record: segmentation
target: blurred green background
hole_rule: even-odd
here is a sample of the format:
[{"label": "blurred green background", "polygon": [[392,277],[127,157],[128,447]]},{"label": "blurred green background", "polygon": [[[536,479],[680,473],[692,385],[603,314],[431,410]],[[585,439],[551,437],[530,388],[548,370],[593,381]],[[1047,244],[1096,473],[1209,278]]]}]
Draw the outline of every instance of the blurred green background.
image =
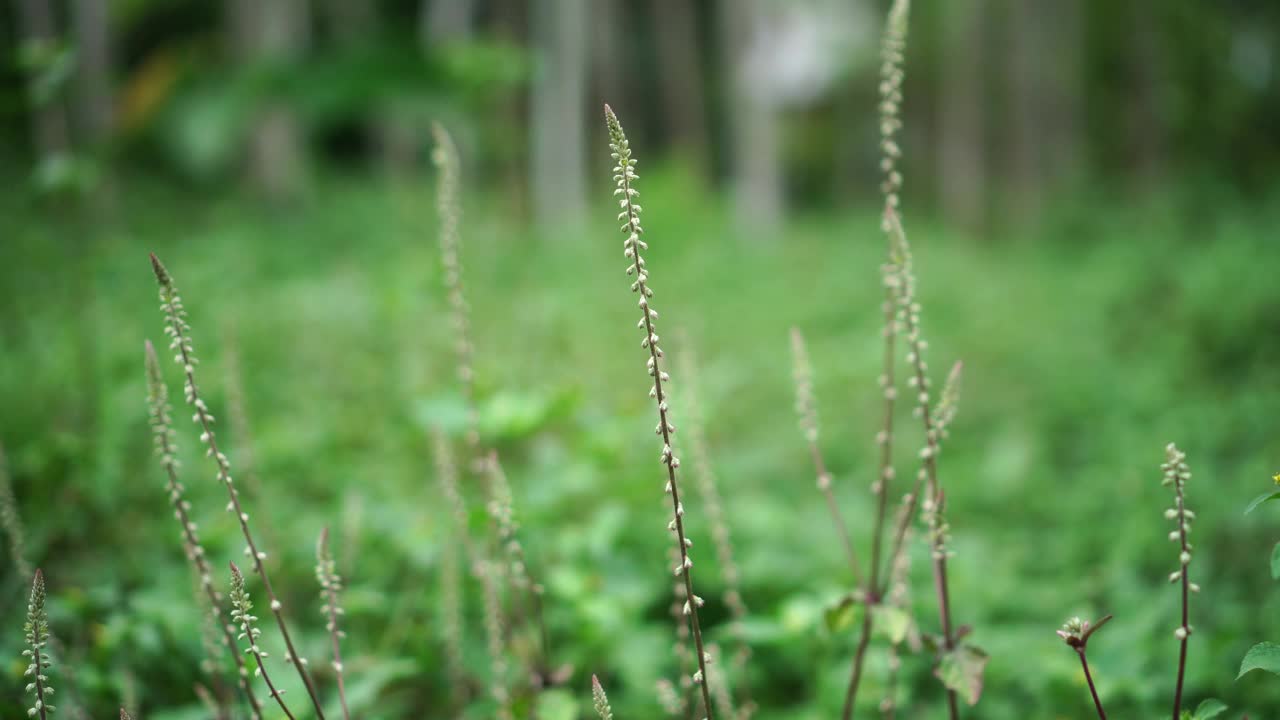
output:
[{"label": "blurred green background", "polygon": [[[860,548],[868,546],[879,374],[878,37],[887,3],[871,0],[595,0],[275,0],[13,0],[0,22],[0,431],[32,562],[46,569],[55,631],[66,650],[52,673],[66,707],[69,681],[92,717],[124,704],[142,718],[200,718],[200,616],[148,433],[141,343],[163,337],[147,250],[163,257],[187,300],[206,396],[224,418],[230,377],[239,374],[252,436],[222,427],[234,466],[253,458],[260,488],[245,493],[294,627],[328,697],[333,695],[310,553],[319,528],[330,525],[348,584],[346,662],[352,712],[362,718],[449,717],[438,597],[440,552],[456,550],[425,432],[438,423],[460,441],[465,423],[439,257],[428,123],[443,122],[461,146],[465,189],[462,256],[472,313],[483,437],[502,452],[533,570],[546,584],[553,661],[573,668],[565,685],[543,695],[539,718],[588,717],[591,672],[605,681],[619,718],[661,717],[654,683],[674,675],[666,498],[614,213],[601,101],[617,109],[636,150],[654,286],[670,357],[696,352],[711,448],[741,569],[753,655],[746,681],[763,718],[831,718],[839,712],[855,637],[823,616],[851,583],[794,419],[787,328],[807,333],[834,488]],[[1257,719],[1280,715],[1280,680],[1255,673],[1233,683],[1243,652],[1257,640],[1280,640],[1280,602],[1267,568],[1280,523],[1274,511],[1241,512],[1280,467],[1280,285],[1280,79],[1280,5],[1246,2],[1051,0],[916,1],[907,53],[904,216],[914,244],[932,368],[965,361],[962,407],[941,465],[954,530],[953,613],[992,656],[976,718],[1079,718],[1092,712],[1076,658],[1052,632],[1070,615],[1116,615],[1089,653],[1108,711],[1121,718],[1166,714],[1175,672],[1178,604],[1159,467],[1170,439],[1190,454],[1197,543],[1188,702],[1214,696]],[[238,534],[182,409],[175,413],[193,509],[216,567],[239,556]],[[0,584],[0,717],[22,716],[21,631],[29,581],[12,570],[6,537]],[[687,497],[708,636],[727,643],[723,587],[700,502]],[[941,691],[925,654],[905,660],[901,718],[939,717]],[[480,681],[487,670],[477,588],[465,586],[467,664]],[[885,689],[884,641],[874,644],[858,715],[871,717]],[[924,630],[936,627],[928,564],[918,546],[913,597]],[[912,477],[920,434],[905,411],[900,420],[898,477]],[[279,663],[295,711],[304,711],[301,684]],[[676,424],[686,412],[679,374],[673,385]],[[493,717],[482,697],[466,717]]]}]

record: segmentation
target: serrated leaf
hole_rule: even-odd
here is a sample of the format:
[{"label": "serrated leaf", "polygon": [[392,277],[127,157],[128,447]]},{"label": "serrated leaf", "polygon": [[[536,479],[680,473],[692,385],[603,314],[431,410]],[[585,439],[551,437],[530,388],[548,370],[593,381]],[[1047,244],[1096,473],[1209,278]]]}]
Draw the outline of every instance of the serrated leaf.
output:
[{"label": "serrated leaf", "polygon": [[901,608],[883,605],[877,605],[872,609],[876,630],[888,638],[890,642],[896,644],[904,641],[911,626],[911,615]]},{"label": "serrated leaf", "polygon": [[1247,506],[1244,512],[1246,515],[1250,513],[1260,505],[1267,502],[1280,499],[1280,491],[1273,491],[1275,492],[1264,493],[1253,499]]},{"label": "serrated leaf", "polygon": [[1280,675],[1280,644],[1268,642],[1263,642],[1255,645],[1248,651],[1241,664],[1240,670],[1237,676],[1237,680],[1244,675],[1252,670],[1259,669]]},{"label": "serrated leaf", "polygon": [[1210,720],[1224,712],[1229,708],[1226,704],[1216,699],[1211,698],[1205,700],[1197,707],[1192,716],[1192,720]]},{"label": "serrated leaf", "polygon": [[975,646],[965,644],[943,654],[935,674],[947,688],[956,692],[971,706],[977,703],[983,688],[983,674],[989,658],[987,654]]}]

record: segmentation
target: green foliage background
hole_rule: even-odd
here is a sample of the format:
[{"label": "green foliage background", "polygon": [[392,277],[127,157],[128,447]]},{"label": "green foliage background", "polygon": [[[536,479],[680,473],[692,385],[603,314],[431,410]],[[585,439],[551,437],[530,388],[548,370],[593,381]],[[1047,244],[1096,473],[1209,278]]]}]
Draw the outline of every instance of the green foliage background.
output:
[{"label": "green foliage background", "polygon": [[[53,673],[73,667],[81,693],[96,710],[131,701],[148,719],[199,717],[190,687],[199,677],[198,613],[146,426],[141,344],[162,329],[146,252],[159,252],[183,290],[213,412],[224,418],[227,343],[238,343],[263,495],[249,498],[289,613],[323,685],[330,686],[310,555],[320,527],[333,526],[340,570],[349,579],[347,665],[353,710],[364,718],[443,717],[447,693],[437,608],[439,551],[451,544],[424,431],[430,422],[461,431],[430,184],[378,185],[330,180],[299,205],[271,212],[234,194],[194,196],[182,189],[139,183],[107,223],[82,212],[47,213],[20,193],[1,198],[0,285],[5,306],[0,324],[0,422],[33,560],[46,569],[54,631],[70,649]],[[1158,470],[1165,442],[1176,440],[1192,459],[1189,503],[1197,512],[1193,625],[1188,696],[1192,706],[1211,695],[1261,718],[1280,708],[1280,682],[1259,672],[1233,682],[1241,656],[1256,641],[1280,636],[1280,600],[1267,571],[1278,523],[1270,508],[1242,517],[1243,505],[1270,483],[1280,451],[1274,423],[1280,394],[1277,202],[1201,202],[1209,190],[1186,186],[1132,205],[1094,199],[1059,203],[1039,238],[1014,233],[979,240],[951,233],[907,207],[934,373],[965,360],[962,407],[941,465],[954,525],[954,614],[992,656],[977,719],[1085,717],[1090,710],[1076,659],[1052,632],[1068,615],[1118,616],[1089,646],[1102,693],[1116,718],[1165,714],[1176,664],[1176,591],[1164,581],[1176,564]],[[807,332],[835,490],[858,540],[867,538],[877,401],[880,235],[872,209],[797,216],[776,243],[742,242],[727,210],[678,171],[642,173],[652,277],[673,358],[683,351],[671,331],[684,326],[697,347],[710,437],[752,614],[750,684],[764,718],[829,718],[840,708],[853,636],[826,628],[822,612],[850,583],[794,422],[786,329],[795,324]],[[484,435],[502,451],[532,563],[547,585],[554,660],[574,668],[567,685],[548,696],[544,718],[587,716],[590,673],[600,673],[620,718],[658,717],[654,681],[673,673],[665,499],[624,263],[604,204],[581,231],[541,235],[522,225],[496,197],[467,196],[463,254],[472,306]],[[238,557],[240,544],[184,412],[177,411],[186,482],[216,567]],[[0,693],[7,718],[19,713],[21,621],[27,584],[6,566],[0,578]],[[693,497],[688,503],[710,636],[724,638],[725,614],[707,526]],[[926,657],[907,659],[903,717],[937,717],[940,695]],[[467,587],[467,662],[482,676],[485,666],[477,590]],[[916,616],[927,630],[935,624],[927,562],[915,562]],[[871,714],[882,692],[884,657],[877,644],[861,700]],[[903,413],[898,476],[910,477],[919,434]],[[223,426],[234,466],[246,443]],[[682,384],[673,384],[679,424]]]}]

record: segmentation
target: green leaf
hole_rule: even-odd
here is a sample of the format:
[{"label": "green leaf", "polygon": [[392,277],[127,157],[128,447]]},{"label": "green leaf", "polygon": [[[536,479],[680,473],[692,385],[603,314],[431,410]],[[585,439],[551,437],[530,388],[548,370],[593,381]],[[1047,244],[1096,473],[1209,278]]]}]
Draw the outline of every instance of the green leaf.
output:
[{"label": "green leaf", "polygon": [[984,670],[989,658],[987,654],[975,646],[964,644],[942,655],[940,662],[935,674],[947,688],[960,694],[971,707],[977,703],[982,691]]},{"label": "green leaf", "polygon": [[1192,720],[1210,720],[1227,710],[1228,706],[1219,700],[1210,698],[1203,701],[1196,709],[1192,716]]},{"label": "green leaf", "polygon": [[836,634],[848,629],[862,618],[862,604],[855,599],[851,594],[845,594],[834,604],[824,609],[824,620],[827,628],[831,633]]},{"label": "green leaf", "polygon": [[1273,492],[1265,493],[1253,499],[1247,506],[1244,512],[1246,515],[1250,513],[1260,505],[1267,502],[1280,499],[1280,491],[1275,491]]},{"label": "green leaf", "polygon": [[551,689],[539,694],[537,700],[537,717],[547,720],[573,720],[578,717],[579,704],[576,698],[569,691],[562,689]]},{"label": "green leaf", "polygon": [[1248,651],[1242,662],[1237,680],[1244,675],[1252,670],[1259,669],[1280,675],[1280,644],[1268,642],[1263,642],[1255,645]]},{"label": "green leaf", "polygon": [[882,633],[894,644],[903,642],[911,626],[911,617],[909,613],[900,608],[883,605],[877,605],[872,610],[875,622],[875,627],[878,632]]},{"label": "green leaf", "polygon": [[1273,579],[1280,579],[1280,543],[1277,543],[1273,550],[1271,557],[1271,574]]}]

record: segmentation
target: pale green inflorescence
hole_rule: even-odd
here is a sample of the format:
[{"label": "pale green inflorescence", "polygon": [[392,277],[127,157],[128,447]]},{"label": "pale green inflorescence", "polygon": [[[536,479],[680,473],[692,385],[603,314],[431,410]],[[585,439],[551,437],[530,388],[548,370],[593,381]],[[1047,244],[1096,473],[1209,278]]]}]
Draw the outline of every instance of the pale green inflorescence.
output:
[{"label": "pale green inflorescence", "polygon": [[[1169,582],[1174,583],[1187,578],[1187,591],[1194,593],[1199,592],[1200,586],[1191,582],[1187,576],[1188,568],[1192,558],[1192,545],[1189,540],[1195,513],[1186,507],[1185,496],[1186,483],[1191,479],[1191,472],[1184,453],[1173,443],[1166,445],[1166,460],[1161,467],[1163,472],[1162,485],[1174,488],[1175,504],[1164,513],[1166,519],[1174,521],[1176,527],[1168,535],[1169,540],[1179,544],[1179,569],[1170,574]],[[1175,636],[1180,640],[1184,639],[1192,633],[1193,628],[1188,622],[1175,629]]]},{"label": "pale green inflorescence", "polygon": [[903,96],[902,90],[909,7],[909,0],[895,0],[889,13],[887,26],[883,37],[880,94],[881,149],[883,154],[881,168],[883,174],[882,191],[888,204],[895,209],[899,204],[899,194],[904,180],[896,164],[901,155],[901,150],[896,140],[897,133],[902,127],[900,113]]},{"label": "pale green inflorescence", "polygon": [[613,720],[613,714],[606,694],[597,676],[593,674],[592,679],[593,704],[596,712],[602,720]]},{"label": "pale green inflorescence", "polygon": [[25,689],[34,695],[34,702],[27,712],[28,716],[44,718],[56,708],[47,701],[48,696],[53,695],[55,690],[49,685],[49,679],[46,673],[51,666],[47,648],[49,640],[48,615],[45,607],[46,595],[44,578],[41,569],[35,571],[28,607],[27,619],[24,629],[27,648],[23,652],[23,656],[28,658],[28,665],[23,676],[31,679]]},{"label": "pale green inflorescence", "polygon": [[255,670],[255,675],[261,675],[262,669],[260,660],[269,656],[257,643],[261,632],[256,626],[258,618],[252,614],[253,604],[245,586],[245,579],[241,571],[235,564],[231,562],[231,590],[229,596],[232,609],[231,618],[238,626],[239,631],[238,640],[248,640],[249,644],[245,651],[259,659],[259,667]]},{"label": "pale green inflorescence", "polygon": [[[340,594],[343,588],[342,579],[336,570],[336,563],[329,546],[329,530],[325,528],[318,539],[316,552],[317,558],[316,577],[321,589],[322,604],[320,611],[326,620],[326,630],[331,633],[336,633],[338,637],[345,637],[345,633],[338,628],[337,617],[344,615],[345,611],[340,605]],[[341,674],[343,670],[341,663],[335,659],[334,664],[335,672]]]},{"label": "pale green inflorescence", "polygon": [[648,249],[640,219],[642,208],[635,200],[639,193],[631,184],[639,177],[634,170],[636,163],[621,124],[610,107],[604,108],[612,156],[616,162],[613,178],[620,211],[617,217],[624,240],[624,255],[630,262],[625,272],[636,277],[630,289],[639,295],[638,305],[642,315],[636,327],[645,333],[640,346],[648,351],[647,371],[653,382],[648,395],[657,402],[658,422],[655,431],[663,443],[659,460],[667,469],[666,493],[672,496],[673,517],[667,528],[676,535],[676,545],[680,558],[673,570],[675,576],[684,580],[686,599],[682,609],[695,643],[697,666],[692,682],[700,687],[703,704],[709,719],[713,714],[710,695],[706,680],[709,657],[704,646],[699,621],[698,609],[704,605],[704,599],[694,593],[691,572],[693,563],[688,551],[693,542],[686,534],[684,526],[685,511],[676,477],[681,460],[674,454],[672,437],[676,430],[669,417],[669,402],[665,386],[671,381],[668,373],[662,370],[660,360],[663,356],[656,328],[658,313],[649,305],[654,293],[648,282],[649,276],[641,251]]}]

